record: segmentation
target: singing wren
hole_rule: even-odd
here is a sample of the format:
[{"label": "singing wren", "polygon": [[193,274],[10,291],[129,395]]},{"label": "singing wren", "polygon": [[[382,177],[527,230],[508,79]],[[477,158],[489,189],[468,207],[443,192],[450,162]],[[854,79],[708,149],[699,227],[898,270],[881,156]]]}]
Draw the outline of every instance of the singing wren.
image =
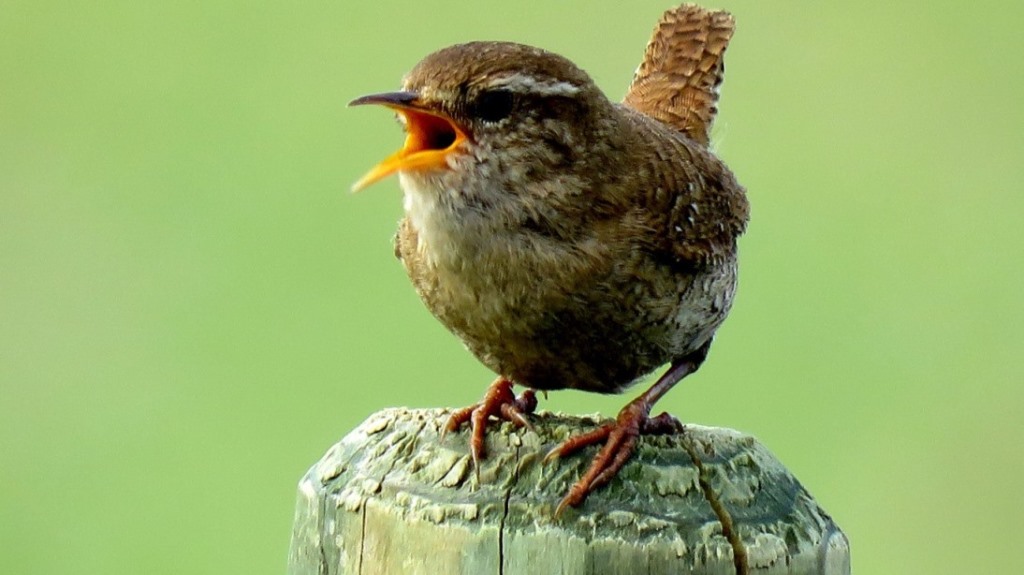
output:
[{"label": "singing wren", "polygon": [[[406,131],[405,145],[352,186],[356,191],[397,171],[406,211],[395,239],[395,251],[424,304],[497,377],[480,403],[453,413],[447,427],[453,432],[469,421],[474,462],[484,456],[485,429],[490,418],[504,418],[524,426],[537,403],[533,390],[576,389],[601,393],[619,393],[663,365],[669,368],[650,388],[622,409],[615,422],[575,437],[552,450],[552,456],[565,456],[584,446],[603,442],[603,448],[557,508],[580,504],[591,491],[609,481],[628,460],[640,435],[682,430],[671,415],[650,416],[651,406],[681,379],[697,370],[733,302],[737,278],[737,241],[749,218],[745,191],[725,164],[708,148],[724,68],[723,55],[735,28],[731,14],[687,4],[667,11],[657,25],[622,104],[611,102],[584,71],[564,57],[535,47],[505,42],[474,42],[448,47],[428,55],[407,74],[400,91],[358,97],[351,105],[377,104],[394,110]],[[513,395],[513,384],[527,388],[520,397]]]}]

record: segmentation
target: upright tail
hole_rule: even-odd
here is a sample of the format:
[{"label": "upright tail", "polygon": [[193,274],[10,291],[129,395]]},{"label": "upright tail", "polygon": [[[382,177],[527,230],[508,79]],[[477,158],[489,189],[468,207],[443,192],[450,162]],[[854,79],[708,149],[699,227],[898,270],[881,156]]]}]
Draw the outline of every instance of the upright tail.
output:
[{"label": "upright tail", "polygon": [[692,139],[705,145],[709,144],[711,127],[717,113],[718,89],[722,81],[724,70],[723,55],[734,31],[735,21],[730,13],[723,11],[710,11],[692,4],[685,4],[665,12],[656,27],[624,100],[625,105],[684,132]]}]

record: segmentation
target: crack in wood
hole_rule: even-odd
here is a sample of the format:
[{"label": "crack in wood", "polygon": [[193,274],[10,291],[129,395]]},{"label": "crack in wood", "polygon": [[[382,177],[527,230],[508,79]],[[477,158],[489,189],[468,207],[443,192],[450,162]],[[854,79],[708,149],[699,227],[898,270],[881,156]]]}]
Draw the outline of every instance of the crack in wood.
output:
[{"label": "crack in wood", "polygon": [[504,553],[505,523],[509,513],[509,505],[512,492],[519,478],[520,451],[520,447],[516,445],[515,452],[515,464],[511,481],[505,493],[503,512],[499,522],[498,553],[498,575],[504,575],[504,568],[505,564]]},{"label": "crack in wood", "polygon": [[357,575],[362,575],[363,562],[365,550],[366,532],[366,524],[367,504],[364,500],[361,510],[361,524],[360,545],[359,560],[357,568]]},{"label": "crack in wood", "polygon": [[[322,498],[319,502],[319,517],[317,521],[317,533],[322,541],[324,534],[324,530],[326,522],[327,510],[327,504],[328,498]],[[321,545],[319,551],[319,565],[317,570],[320,575],[328,575],[330,570],[327,555],[327,551],[328,547],[325,545]]]},{"label": "crack in wood", "polygon": [[680,442],[691,458],[698,471],[698,482],[702,492],[721,524],[723,534],[729,542],[733,550],[733,559],[737,575],[748,575],[749,568],[746,550],[740,537],[735,528],[729,513],[720,500],[710,484],[707,472],[695,449],[684,431]]},{"label": "crack in wood", "polygon": [[[366,519],[369,502],[372,495],[365,495],[361,506],[362,514],[359,561],[357,571],[357,575],[362,575],[363,564],[366,538]],[[397,449],[403,449],[408,453],[412,453],[422,434],[428,423],[426,420],[422,420],[406,446],[391,445]],[[380,489],[377,491],[382,490],[386,479],[395,469],[398,465],[401,458],[397,457],[389,458],[389,466],[380,477],[379,481]]]}]

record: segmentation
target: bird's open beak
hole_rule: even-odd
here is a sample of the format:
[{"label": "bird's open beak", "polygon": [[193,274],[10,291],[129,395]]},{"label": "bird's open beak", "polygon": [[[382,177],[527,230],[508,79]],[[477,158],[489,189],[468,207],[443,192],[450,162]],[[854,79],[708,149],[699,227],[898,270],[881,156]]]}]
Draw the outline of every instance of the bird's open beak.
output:
[{"label": "bird's open beak", "polygon": [[446,166],[446,156],[466,139],[466,134],[453,120],[444,114],[425,107],[416,92],[391,92],[364,96],[350,102],[349,106],[374,104],[391,108],[401,116],[407,133],[404,145],[401,149],[378,164],[352,186],[352,191],[356,192],[395,172],[400,171],[433,169]]}]

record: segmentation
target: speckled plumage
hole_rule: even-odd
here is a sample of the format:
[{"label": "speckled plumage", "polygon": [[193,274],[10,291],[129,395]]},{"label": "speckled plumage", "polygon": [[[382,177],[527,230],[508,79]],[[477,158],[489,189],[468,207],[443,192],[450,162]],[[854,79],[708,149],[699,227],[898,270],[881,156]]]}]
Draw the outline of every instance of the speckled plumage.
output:
[{"label": "speckled plumage", "polygon": [[[537,84],[574,86],[579,105],[570,105],[565,98],[538,98],[513,127],[482,135],[469,153],[449,158],[450,172],[401,174],[407,215],[396,238],[396,250],[425,305],[489,368],[523,385],[540,389],[570,388],[614,393],[659,367],[700,347],[711,337],[730,309],[736,282],[736,239],[744,229],[748,210],[744,192],[727,167],[700,142],[678,128],[635,111],[628,103],[643,98],[631,90],[625,105],[610,103],[584,72],[563,57],[519,44],[485,42],[452,46],[427,57],[407,76],[404,87],[441,106],[454,120],[473,125],[464,112],[474,92],[510,76],[535,78]],[[654,85],[649,64],[640,68],[633,87]],[[697,84],[717,89],[717,81]],[[691,119],[684,108],[676,115]]]},{"label": "speckled plumage", "polygon": [[[418,178],[402,175],[410,210],[396,237],[396,248],[418,293],[434,315],[465,342],[468,348],[490,369],[524,385],[540,389],[572,388],[613,393],[672,360],[695,350],[711,337],[731,307],[736,279],[735,239],[746,221],[746,202],[732,174],[707,150],[666,127],[624,107],[617,107],[630,141],[631,154],[609,154],[595,177],[585,178],[577,202],[563,206],[544,223],[523,218],[490,216],[471,202],[425,200]],[[438,213],[436,227],[454,226],[458,231],[436,232],[423,240],[416,214],[427,209]],[[634,179],[646,183],[624,195],[622,181]],[[533,185],[542,191],[551,182],[542,178]],[[629,167],[639,157],[646,161]]]},{"label": "speckled plumage", "polygon": [[523,426],[536,401],[531,390],[517,399],[511,391],[513,383],[540,390],[570,388],[603,393],[619,392],[666,363],[671,367],[652,387],[624,407],[615,423],[576,437],[552,452],[564,456],[584,446],[605,440],[605,447],[558,508],[581,503],[589,492],[610,479],[630,456],[640,434],[674,431],[680,424],[668,415],[649,417],[651,406],[680,379],[697,370],[734,299],[737,274],[736,243],[749,218],[745,191],[727,167],[708,149],[709,133],[715,116],[724,50],[734,27],[730,15],[686,5],[666,12],[656,30],[623,104],[612,103],[583,70],[561,56],[533,47],[503,42],[476,42],[449,47],[429,55],[406,76],[401,92],[364,96],[355,103],[379,103],[397,109],[409,132],[405,147],[368,174],[357,187],[398,169],[406,213],[396,237],[395,249],[424,304],[478,359],[499,375],[480,404],[452,413],[449,430],[471,420],[473,460],[483,457],[484,431],[489,417],[505,417]]}]

